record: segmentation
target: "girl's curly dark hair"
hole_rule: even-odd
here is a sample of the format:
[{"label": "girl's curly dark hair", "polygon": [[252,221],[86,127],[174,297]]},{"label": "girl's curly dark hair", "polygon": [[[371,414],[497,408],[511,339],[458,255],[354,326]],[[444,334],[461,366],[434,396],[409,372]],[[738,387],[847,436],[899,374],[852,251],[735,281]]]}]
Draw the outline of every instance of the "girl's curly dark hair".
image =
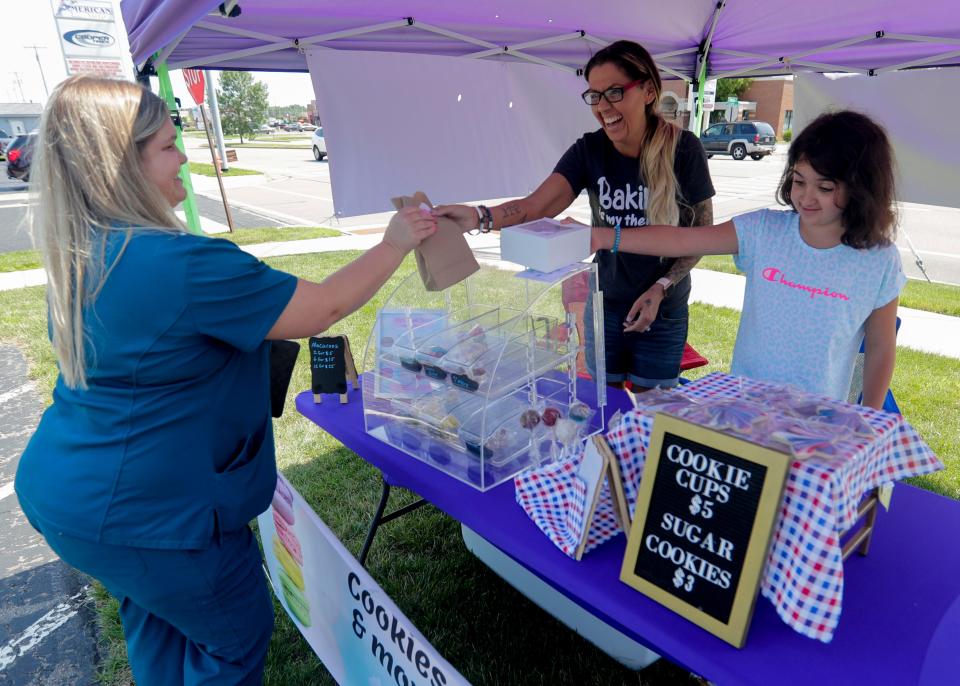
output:
[{"label": "girl's curly dark hair", "polygon": [[895,237],[897,218],[895,204],[895,163],[893,150],[885,131],[881,126],[865,115],[854,111],[845,110],[821,114],[795,138],[790,146],[787,165],[780,182],[777,195],[780,202],[796,210],[790,198],[794,169],[797,163],[805,161],[821,176],[844,185],[848,194],[841,220],[844,230],[841,240],[843,244],[860,249],[891,244]]}]

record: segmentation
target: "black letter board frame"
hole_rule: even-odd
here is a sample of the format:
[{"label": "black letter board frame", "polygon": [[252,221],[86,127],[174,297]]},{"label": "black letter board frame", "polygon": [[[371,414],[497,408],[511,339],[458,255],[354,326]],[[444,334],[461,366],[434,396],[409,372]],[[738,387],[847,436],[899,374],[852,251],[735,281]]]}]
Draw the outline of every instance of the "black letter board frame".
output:
[{"label": "black letter board frame", "polygon": [[322,394],[339,394],[341,404],[348,402],[348,381],[352,382],[352,387],[355,391],[358,386],[357,374],[348,339],[345,334],[321,337],[309,337],[309,348],[311,371],[311,386],[315,403],[322,403]]},{"label": "black letter board frame", "polygon": [[[784,487],[792,458],[784,454],[733,436],[663,414],[656,414],[620,577],[622,581],[737,648],[744,646],[752,616],[762,574],[766,563],[773,530],[779,515]],[[748,470],[763,481],[757,496],[744,497],[747,512],[736,512],[737,487],[731,487],[731,499],[726,503],[713,502],[712,522],[694,517],[692,495],[701,495],[677,486],[677,474],[683,466],[664,457],[663,453],[671,444],[696,449],[700,454],[720,460],[733,467]],[[689,594],[694,592],[676,584],[676,569],[684,570],[689,556],[679,563],[641,545],[650,534],[684,551],[692,553],[708,565],[733,567],[730,589],[724,589],[694,574],[685,574],[700,588],[708,591],[700,597],[707,602],[697,605]],[[699,527],[703,534],[714,533],[714,539],[720,538],[708,524],[723,526],[723,521],[740,519],[739,526],[733,527],[731,537],[745,542],[745,547],[736,554],[732,562],[721,563],[717,556],[698,548],[696,544],[662,528],[662,515],[665,511]],[[673,583],[665,583],[662,569],[655,569],[657,562],[674,570]],[[684,492],[685,500],[675,498],[665,504],[671,490]],[[702,606],[713,605],[712,612]]]}]

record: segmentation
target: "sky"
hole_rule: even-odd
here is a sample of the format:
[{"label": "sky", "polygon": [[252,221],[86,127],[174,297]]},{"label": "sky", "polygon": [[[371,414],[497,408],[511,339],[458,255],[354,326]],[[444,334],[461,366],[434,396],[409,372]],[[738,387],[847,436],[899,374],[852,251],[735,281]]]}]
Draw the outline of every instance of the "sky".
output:
[{"label": "sky", "polygon": [[[46,93],[67,76],[52,8],[51,0],[0,0],[0,15],[3,19],[3,36],[0,42],[0,102],[29,102],[46,103]],[[312,84],[308,74],[270,73],[254,72],[254,78],[268,85],[270,105],[306,104],[314,98]],[[193,104],[184,83],[180,71],[170,73],[175,94],[185,107]],[[125,34],[119,37],[129,72],[133,69]],[[120,16],[118,0],[113,0],[116,16]],[[156,78],[152,84],[156,91]],[[209,72],[216,78],[216,72]],[[38,46],[36,50],[28,46]]]}]

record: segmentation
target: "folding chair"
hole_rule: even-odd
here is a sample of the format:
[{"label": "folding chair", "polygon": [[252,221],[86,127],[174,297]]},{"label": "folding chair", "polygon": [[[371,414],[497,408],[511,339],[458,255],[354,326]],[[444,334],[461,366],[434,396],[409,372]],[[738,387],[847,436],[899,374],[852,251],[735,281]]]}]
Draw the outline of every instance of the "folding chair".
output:
[{"label": "folding chair", "polygon": [[[862,341],[855,363],[854,372],[848,397],[848,402],[854,404],[858,404],[862,403],[863,378],[863,372],[865,352],[864,345],[866,341]],[[891,389],[888,389],[882,408],[884,411],[900,414],[902,414],[893,394]],[[898,316],[896,322],[896,329],[898,333],[901,324],[901,320]]]}]

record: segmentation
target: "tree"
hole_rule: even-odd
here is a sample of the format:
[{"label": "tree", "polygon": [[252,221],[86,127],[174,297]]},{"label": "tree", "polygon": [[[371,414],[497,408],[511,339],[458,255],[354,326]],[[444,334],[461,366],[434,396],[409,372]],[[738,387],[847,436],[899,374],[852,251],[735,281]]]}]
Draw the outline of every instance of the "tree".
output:
[{"label": "tree", "polygon": [[220,84],[217,92],[223,128],[227,134],[239,134],[241,145],[245,134],[252,139],[258,131],[260,126],[265,120],[268,108],[268,88],[264,83],[255,82],[250,72],[222,71],[220,77]]},{"label": "tree", "polygon": [[735,97],[739,100],[741,95],[747,90],[752,83],[753,79],[747,78],[730,78],[726,79],[719,79],[717,82],[715,101],[718,103],[726,102],[729,97]]},{"label": "tree", "polygon": [[286,106],[269,106],[269,113],[270,117],[286,121],[294,121],[306,117],[308,108],[304,105],[288,105]]}]

